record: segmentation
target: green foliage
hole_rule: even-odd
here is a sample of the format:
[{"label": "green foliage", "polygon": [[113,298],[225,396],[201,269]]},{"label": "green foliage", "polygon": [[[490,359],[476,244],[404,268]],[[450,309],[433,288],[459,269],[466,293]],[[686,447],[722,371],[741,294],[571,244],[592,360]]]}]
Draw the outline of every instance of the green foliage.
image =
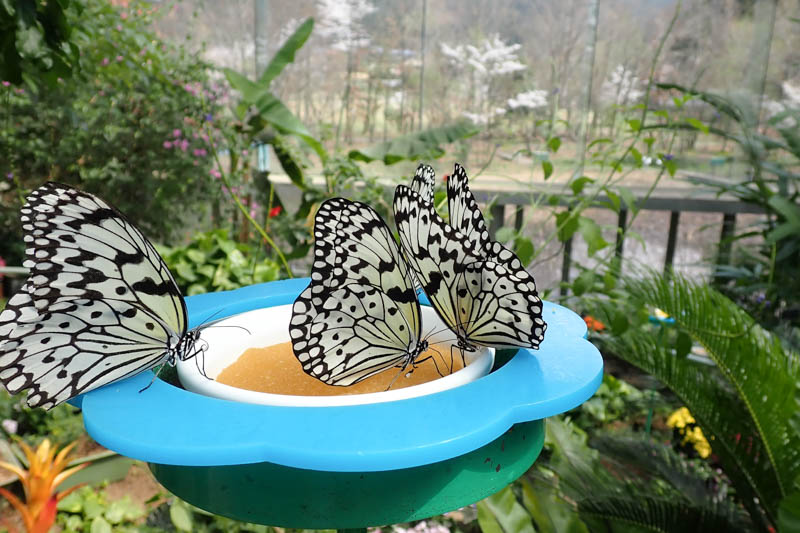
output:
[{"label": "green foliage", "polygon": [[69,22],[80,16],[85,7],[85,0],[65,0],[46,2],[34,0],[7,0],[0,3],[0,69],[0,79],[19,85],[24,81],[34,86],[39,78],[52,87],[59,77],[67,78],[79,60],[79,52],[75,33],[82,30]]},{"label": "green foliage", "polygon": [[574,423],[583,429],[599,428],[618,421],[623,421],[633,425],[637,419],[645,416],[654,405],[664,405],[656,391],[643,392],[622,380],[616,378],[610,374],[604,374],[603,381],[592,398],[582,404],[577,410]]},{"label": "green foliage", "polygon": [[[753,314],[759,322],[781,334],[797,348],[800,344],[800,313],[796,304],[800,296],[800,281],[796,275],[796,266],[800,261],[800,177],[797,171],[800,160],[800,137],[796,126],[800,123],[800,110],[788,110],[771,118],[768,123],[770,133],[762,133],[757,126],[757,111],[749,101],[726,97],[673,84],[658,84],[661,89],[677,91],[682,97],[678,100],[697,99],[707,104],[733,124],[731,131],[709,126],[693,117],[660,125],[651,125],[649,129],[699,130],[736,143],[745,162],[751,170],[749,179],[735,182],[702,179],[697,181],[722,193],[729,193],[743,201],[761,207],[766,213],[765,219],[751,227],[742,228],[725,246],[736,245],[731,265],[718,265],[716,275],[720,289]],[[674,173],[675,160],[665,160],[665,165]]]},{"label": "green foliage", "polygon": [[735,488],[738,500],[745,506],[758,530],[766,530],[768,524],[776,524],[779,504],[791,492],[800,472],[800,436],[789,424],[799,409],[794,396],[800,373],[800,360],[796,354],[785,351],[778,339],[763,329],[740,307],[712,288],[694,283],[677,275],[671,282],[651,273],[639,280],[627,280],[623,286],[627,298],[598,301],[591,313],[608,322],[621,308],[633,316],[634,309],[658,307],[674,318],[676,328],[704,347],[716,367],[699,366],[692,360],[678,356],[676,344],[644,327],[629,328],[620,335],[603,336],[605,348],[656,377],[673,391],[689,409],[707,436],[720,464]]},{"label": "green foliage", "polygon": [[466,121],[447,126],[433,128],[399,137],[388,141],[379,143],[361,150],[351,150],[348,155],[350,159],[368,162],[379,160],[389,165],[405,160],[434,159],[441,157],[445,152],[440,146],[473,136],[478,131],[470,122]]},{"label": "green foliage", "polygon": [[146,524],[151,531],[168,531],[206,533],[275,533],[276,529],[268,526],[243,522],[212,514],[191,505],[177,498],[173,498],[170,502],[164,503],[152,510],[147,518]]},{"label": "green foliage", "polygon": [[62,447],[76,440],[84,434],[82,415],[78,409],[66,404],[62,404],[48,411],[41,409],[32,409],[25,404],[26,393],[11,396],[6,390],[0,390],[0,420],[14,420],[17,424],[15,434],[23,438],[33,446],[45,437],[49,438],[54,445]]},{"label": "green foliage", "polygon": [[108,533],[112,532],[131,533],[137,533],[145,531],[136,524],[139,519],[145,516],[145,510],[133,503],[129,496],[125,495],[121,499],[111,502],[103,489],[96,489],[89,486],[84,486],[73,492],[60,501],[57,507],[58,511],[57,522],[65,533]]},{"label": "green foliage", "polygon": [[275,280],[279,278],[280,268],[276,262],[264,257],[262,252],[247,244],[236,242],[230,239],[226,230],[214,230],[196,234],[188,245],[171,248],[159,246],[159,251],[173,275],[183,294],[189,296],[202,293],[236,289],[240,287]]},{"label": "green foliage", "polygon": [[[0,87],[0,171],[3,177],[0,186],[0,237],[0,254],[11,264],[21,263],[20,249],[10,246],[19,242],[18,210],[25,193],[48,180],[64,182],[101,196],[125,213],[149,238],[169,242],[180,236],[189,212],[202,212],[215,187],[209,172],[210,162],[205,125],[216,116],[223,89],[209,82],[205,63],[184,50],[162,42],[148,27],[151,18],[149,4],[135,2],[120,11],[103,0],[87,0],[83,12],[64,11],[68,25],[82,28],[71,37],[81,52],[73,78],[40,91],[34,87]],[[47,6],[63,3],[48,1]]]}]

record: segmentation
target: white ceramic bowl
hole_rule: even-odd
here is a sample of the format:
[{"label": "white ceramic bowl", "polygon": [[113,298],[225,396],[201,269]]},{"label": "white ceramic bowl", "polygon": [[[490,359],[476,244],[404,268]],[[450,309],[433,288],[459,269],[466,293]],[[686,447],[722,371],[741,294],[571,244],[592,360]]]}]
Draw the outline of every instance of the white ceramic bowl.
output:
[{"label": "white ceramic bowl", "polygon": [[[292,304],[260,309],[232,316],[202,331],[201,340],[209,343],[203,362],[208,379],[199,372],[197,360],[178,361],[177,368],[180,381],[187,390],[212,397],[248,403],[289,406],[339,406],[392,401],[420,396],[449,389],[475,380],[489,373],[493,365],[495,351],[491,348],[484,348],[476,352],[466,354],[467,366],[453,374],[425,383],[400,389],[373,393],[331,396],[307,396],[264,393],[238,388],[214,381],[222,370],[231,364],[247,349],[253,347],[264,347],[289,341],[289,326]],[[422,306],[423,332],[440,331],[428,339],[432,343],[453,337],[431,307]]]}]

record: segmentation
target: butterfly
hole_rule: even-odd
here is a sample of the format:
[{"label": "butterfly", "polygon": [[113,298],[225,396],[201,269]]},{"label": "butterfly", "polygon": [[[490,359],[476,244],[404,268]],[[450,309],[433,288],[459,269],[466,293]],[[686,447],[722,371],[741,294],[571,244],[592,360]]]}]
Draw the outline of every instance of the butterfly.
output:
[{"label": "butterfly", "polygon": [[525,347],[536,348],[543,339],[546,325],[542,318],[542,302],[538,295],[534,280],[514,254],[497,243],[488,242],[484,248],[482,237],[485,226],[481,215],[479,219],[471,209],[478,209],[471,194],[463,195],[464,206],[457,200],[456,211],[449,224],[437,214],[432,203],[426,201],[412,189],[402,185],[397,187],[393,204],[395,219],[405,257],[418,277],[434,309],[449,328],[456,334],[460,351],[474,351],[478,345],[498,347]]},{"label": "butterfly", "polygon": [[314,230],[315,244],[310,284],[294,302],[290,324],[290,336],[294,352],[306,373],[330,385],[351,385],[388,368],[400,367],[404,370],[418,362],[418,358],[428,347],[428,342],[421,339],[422,322],[419,304],[409,269],[388,227],[378,213],[365,204],[334,197],[324,202],[316,213]]},{"label": "butterfly", "polygon": [[413,179],[412,177],[411,189],[418,193],[423,200],[429,202],[433,202],[434,197],[435,175],[434,169],[428,164],[421,163],[416,170]]},{"label": "butterfly", "polygon": [[165,362],[171,364],[195,356],[202,349],[196,348],[200,330],[187,330],[187,310],[179,289],[167,267],[150,242],[124,215],[99,198],[66,185],[50,182],[33,191],[20,211],[27,256],[23,265],[30,269],[30,276],[0,314],[0,381],[12,395],[29,388],[27,405],[48,409],[80,394],[128,377]]}]

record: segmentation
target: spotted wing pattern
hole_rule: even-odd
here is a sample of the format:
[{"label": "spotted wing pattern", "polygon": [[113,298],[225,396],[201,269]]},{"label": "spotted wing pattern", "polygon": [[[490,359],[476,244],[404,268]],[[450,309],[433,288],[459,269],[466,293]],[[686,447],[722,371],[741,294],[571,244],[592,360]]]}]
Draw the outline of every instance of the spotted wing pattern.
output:
[{"label": "spotted wing pattern", "polygon": [[99,198],[62,184],[48,183],[31,193],[20,213],[27,248],[24,265],[30,269],[30,275],[22,289],[10,299],[0,315],[0,380],[12,395],[29,388],[28,405],[49,408],[77,395],[129,376],[178,356],[191,357],[196,334],[187,332],[186,308],[180,292],[166,266],[151,244],[124,216]]},{"label": "spotted wing pattern", "polygon": [[310,284],[295,301],[290,326],[290,334],[294,352],[306,373],[332,385],[351,385],[381,371],[396,366],[405,368],[413,363],[427,345],[420,340],[421,326],[420,309],[409,270],[390,231],[378,213],[365,204],[335,197],[323,203],[315,218],[315,245]]},{"label": "spotted wing pattern", "polygon": [[418,194],[407,187],[399,186],[395,192],[394,211],[401,244],[409,263],[419,278],[431,304],[442,319],[458,337],[460,348],[470,350],[476,345],[530,347],[536,349],[543,338],[546,325],[542,318],[542,304],[532,278],[524,269],[514,267],[514,263],[504,263],[494,258],[487,258],[475,250],[467,237],[444,221],[435,211],[432,205],[422,201]]},{"label": "spotted wing pattern", "polygon": [[418,193],[424,201],[432,203],[434,200],[435,174],[433,167],[427,164],[421,163],[416,170],[414,177],[412,179],[411,189]]},{"label": "spotted wing pattern", "polygon": [[467,175],[463,167],[456,162],[454,171],[447,180],[447,188],[449,219],[450,225],[466,236],[474,248],[484,254],[491,249],[491,239],[485,221],[474,197],[469,188]]}]

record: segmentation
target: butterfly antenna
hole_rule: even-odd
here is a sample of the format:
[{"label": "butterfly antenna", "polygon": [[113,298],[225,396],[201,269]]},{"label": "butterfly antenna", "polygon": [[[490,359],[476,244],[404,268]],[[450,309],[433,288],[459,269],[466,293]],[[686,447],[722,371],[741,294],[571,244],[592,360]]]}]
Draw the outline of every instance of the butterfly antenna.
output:
[{"label": "butterfly antenna", "polygon": [[250,335],[252,335],[251,331],[245,327],[240,325],[219,325],[209,324],[206,328],[206,329],[217,328],[236,328],[241,329],[245,331]]},{"label": "butterfly antenna", "polygon": [[152,378],[148,385],[139,390],[139,393],[141,393],[150,388],[157,378],[157,374],[155,372],[151,373],[153,374]]}]

